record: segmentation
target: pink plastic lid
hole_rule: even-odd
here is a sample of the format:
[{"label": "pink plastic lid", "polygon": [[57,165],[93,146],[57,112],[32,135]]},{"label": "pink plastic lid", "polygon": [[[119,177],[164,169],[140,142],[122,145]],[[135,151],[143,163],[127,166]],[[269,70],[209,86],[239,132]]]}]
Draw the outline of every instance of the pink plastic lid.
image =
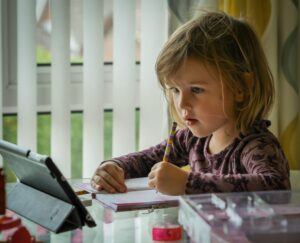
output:
[{"label": "pink plastic lid", "polygon": [[152,239],[156,241],[176,241],[181,239],[181,233],[182,231],[181,226],[177,225],[166,225],[164,226],[154,226],[152,229]]}]

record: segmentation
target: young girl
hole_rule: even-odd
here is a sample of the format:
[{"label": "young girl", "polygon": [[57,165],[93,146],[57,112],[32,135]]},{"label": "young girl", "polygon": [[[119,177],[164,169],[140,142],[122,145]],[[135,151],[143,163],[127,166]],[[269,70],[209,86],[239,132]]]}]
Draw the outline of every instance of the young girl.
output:
[{"label": "young girl", "polygon": [[[270,122],[264,119],[271,108],[274,97],[273,79],[260,43],[254,32],[248,24],[222,13],[206,13],[200,17],[187,22],[173,34],[163,48],[157,60],[156,69],[159,80],[168,101],[172,118],[182,127],[175,134],[173,145],[169,158],[169,162],[162,162],[166,141],[148,149],[116,158],[101,163],[93,175],[91,183],[94,188],[98,190],[102,189],[112,193],[126,191],[125,178],[141,177],[148,176],[149,186],[164,194],[176,195],[183,194],[215,192],[227,192],[265,190],[279,190],[290,189],[289,172],[288,162],[277,139],[268,129]],[[190,171],[186,171],[180,168],[185,165],[190,165]]]}]

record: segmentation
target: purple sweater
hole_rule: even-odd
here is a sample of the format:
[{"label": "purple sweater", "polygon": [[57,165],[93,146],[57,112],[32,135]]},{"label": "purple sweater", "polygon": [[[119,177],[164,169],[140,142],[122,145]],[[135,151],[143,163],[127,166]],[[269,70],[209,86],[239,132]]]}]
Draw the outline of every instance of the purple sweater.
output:
[{"label": "purple sweater", "polygon": [[[286,158],[277,139],[267,128],[271,123],[268,121],[264,120],[256,123],[250,132],[235,139],[233,143],[217,154],[210,154],[208,151],[208,146],[211,136],[200,138],[194,136],[188,129],[178,130],[175,135],[174,140],[173,147],[169,158],[170,162],[180,167],[186,165],[190,165],[191,170],[189,173],[186,189],[187,194],[197,193],[220,192],[254,191],[269,190],[283,190],[290,189],[289,173],[289,166]],[[162,161],[166,144],[166,141],[148,149],[112,159],[118,163],[125,171],[125,178],[146,177],[150,171],[152,166],[156,163]]]}]

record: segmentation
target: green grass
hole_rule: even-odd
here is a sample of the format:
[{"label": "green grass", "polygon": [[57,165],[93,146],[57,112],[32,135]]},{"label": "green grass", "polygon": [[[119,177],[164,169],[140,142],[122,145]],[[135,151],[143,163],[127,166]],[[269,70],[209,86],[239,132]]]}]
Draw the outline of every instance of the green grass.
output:
[{"label": "green grass", "polygon": [[[72,160],[71,169],[71,178],[82,178],[82,144],[83,118],[81,112],[71,113],[71,155],[72,153],[71,162]],[[51,130],[51,114],[39,114],[37,117],[38,134],[37,141],[38,139],[37,152],[41,154],[51,154],[50,142]],[[111,158],[112,154],[112,127],[113,111],[104,111],[104,160]],[[3,139],[10,142],[15,143],[17,142],[17,115],[3,115]],[[7,182],[15,181],[15,177],[8,167],[4,160],[4,164]],[[137,109],[136,114],[136,150],[138,150],[139,136],[139,112]]]},{"label": "green grass", "polygon": [[[52,59],[52,55],[50,51],[43,46],[42,45],[38,45],[36,51],[36,62],[39,64],[45,64],[49,65],[50,64]],[[72,56],[71,55],[70,60],[72,64],[77,63],[81,64],[83,63],[83,59],[82,56]]]},{"label": "green grass", "polygon": [[[3,123],[3,139],[13,143],[16,143],[17,139],[16,137],[17,131],[17,117],[15,116],[4,116]],[[6,161],[4,159],[4,167],[5,171],[6,181],[9,182],[15,181],[15,177],[7,165]]]},{"label": "green grass", "polygon": [[41,45],[37,45],[36,58],[38,64],[47,64],[51,63],[51,61],[52,57],[51,52]]}]

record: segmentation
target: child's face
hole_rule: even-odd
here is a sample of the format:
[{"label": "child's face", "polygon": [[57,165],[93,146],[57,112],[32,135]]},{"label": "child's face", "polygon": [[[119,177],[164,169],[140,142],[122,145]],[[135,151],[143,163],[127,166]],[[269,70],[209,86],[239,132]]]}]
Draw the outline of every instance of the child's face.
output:
[{"label": "child's face", "polygon": [[176,108],[178,113],[187,126],[196,137],[204,137],[217,132],[224,132],[233,131],[234,127],[234,99],[233,95],[224,84],[226,82],[221,82],[219,74],[216,68],[211,65],[205,64],[194,58],[188,58],[186,62],[180,67],[174,76],[170,78],[170,83],[167,87],[171,91]]}]

